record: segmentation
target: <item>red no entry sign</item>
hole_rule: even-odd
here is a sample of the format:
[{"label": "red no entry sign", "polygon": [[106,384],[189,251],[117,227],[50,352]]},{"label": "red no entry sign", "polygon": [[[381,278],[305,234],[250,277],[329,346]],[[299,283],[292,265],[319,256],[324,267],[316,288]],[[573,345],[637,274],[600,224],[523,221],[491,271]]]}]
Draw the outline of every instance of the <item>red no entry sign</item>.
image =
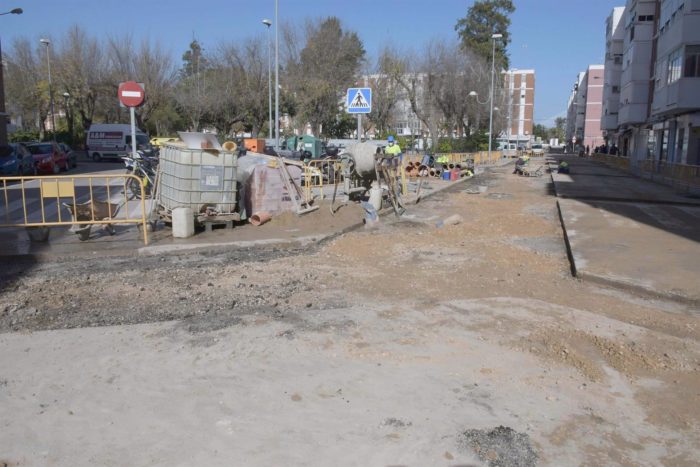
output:
[{"label": "red no entry sign", "polygon": [[119,99],[122,104],[128,107],[136,107],[142,104],[145,97],[145,93],[142,87],[136,81],[127,81],[129,82],[124,82],[119,85],[118,94]]}]

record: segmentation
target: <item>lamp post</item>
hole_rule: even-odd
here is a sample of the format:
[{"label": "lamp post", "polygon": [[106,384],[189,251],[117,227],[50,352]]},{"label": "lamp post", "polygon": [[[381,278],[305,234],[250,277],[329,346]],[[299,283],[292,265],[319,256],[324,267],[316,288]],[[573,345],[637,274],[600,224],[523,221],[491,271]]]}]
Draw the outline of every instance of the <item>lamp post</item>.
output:
[{"label": "lamp post", "polygon": [[69,100],[71,96],[68,92],[63,92],[64,102],[64,111],[67,125],[69,134],[70,144],[73,145],[73,122],[72,111],[69,115]]},{"label": "lamp post", "polygon": [[52,132],[53,140],[55,141],[56,126],[55,122],[54,101],[53,96],[51,75],[50,54],[50,40],[43,38],[39,41],[46,46],[47,57],[48,77],[49,92],[50,104],[51,117],[52,127]]},{"label": "lamp post", "polygon": [[268,138],[272,138],[273,133],[272,116],[272,93],[271,70],[271,48],[270,31],[270,27],[273,23],[268,19],[263,19],[262,22],[267,27],[268,33],[267,49],[268,53],[268,115],[269,125]]},{"label": "lamp post", "polygon": [[275,149],[279,151],[280,145],[279,111],[279,22],[278,13],[279,1],[275,0]]},{"label": "lamp post", "polygon": [[[7,145],[7,125],[4,90],[4,67],[2,63],[2,54],[1,43],[0,46],[0,145]],[[11,14],[22,14],[23,10],[19,7],[7,12],[0,13],[0,16]]]},{"label": "lamp post", "polygon": [[503,37],[502,34],[492,34],[492,63],[491,76],[490,105],[489,133],[489,142],[488,155],[489,161],[491,161],[492,143],[493,122],[494,100],[494,89],[495,85],[494,81],[495,77],[495,47],[496,39],[499,39]]}]

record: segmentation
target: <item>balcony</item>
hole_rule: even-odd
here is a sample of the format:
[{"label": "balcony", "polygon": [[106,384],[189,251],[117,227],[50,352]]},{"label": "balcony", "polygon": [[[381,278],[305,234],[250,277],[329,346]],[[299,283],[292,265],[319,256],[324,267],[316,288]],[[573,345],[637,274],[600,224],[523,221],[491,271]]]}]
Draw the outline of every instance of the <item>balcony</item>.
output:
[{"label": "balcony", "polygon": [[692,111],[696,111],[700,106],[700,78],[682,78],[675,82],[659,89],[654,94],[654,99],[652,109],[653,116],[659,116],[677,114]]},{"label": "balcony", "polygon": [[602,117],[601,118],[601,129],[609,131],[618,129],[618,115],[607,115]]},{"label": "balcony", "polygon": [[620,106],[618,117],[618,121],[619,125],[632,124],[638,124],[645,123],[647,119],[647,103],[632,103],[630,104],[625,104]]}]

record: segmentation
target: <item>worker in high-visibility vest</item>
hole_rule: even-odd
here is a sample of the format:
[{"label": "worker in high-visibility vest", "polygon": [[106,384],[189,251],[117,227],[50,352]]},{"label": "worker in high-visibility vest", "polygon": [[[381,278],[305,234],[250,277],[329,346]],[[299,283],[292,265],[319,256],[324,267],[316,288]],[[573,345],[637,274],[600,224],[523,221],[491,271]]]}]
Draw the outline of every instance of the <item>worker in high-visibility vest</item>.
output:
[{"label": "worker in high-visibility vest", "polygon": [[395,170],[400,179],[400,182],[397,187],[397,191],[406,192],[406,185],[405,172],[402,165],[402,161],[403,155],[400,147],[395,140],[394,136],[390,135],[387,139],[387,145],[384,149],[384,153],[386,157],[390,162],[390,166]]},{"label": "worker in high-visibility vest", "polygon": [[401,163],[402,153],[400,146],[396,142],[394,137],[390,135],[387,139],[387,146],[384,151],[386,155],[396,157],[398,156],[397,162]]}]

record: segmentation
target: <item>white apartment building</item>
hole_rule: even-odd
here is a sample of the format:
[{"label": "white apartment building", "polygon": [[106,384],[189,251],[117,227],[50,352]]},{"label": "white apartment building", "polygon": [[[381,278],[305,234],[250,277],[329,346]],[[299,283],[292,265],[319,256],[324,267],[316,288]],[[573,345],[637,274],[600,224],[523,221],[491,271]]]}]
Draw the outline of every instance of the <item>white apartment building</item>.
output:
[{"label": "white apartment building", "polygon": [[615,7],[606,21],[606,48],[603,99],[603,114],[601,118],[601,127],[604,136],[610,143],[617,142],[618,116],[620,104],[620,96],[625,29],[623,21],[626,7]]},{"label": "white apartment building", "polygon": [[651,118],[653,125],[654,156],[656,160],[682,164],[700,165],[700,0],[661,0],[657,30],[658,32],[654,81],[653,103],[651,109]]},{"label": "white apartment building", "polygon": [[569,100],[567,112],[567,119],[566,140],[573,147],[578,144],[582,144],[584,137],[586,106],[587,72],[579,72],[571,94]]},{"label": "white apartment building", "polygon": [[626,12],[624,16],[624,39],[620,96],[620,105],[618,117],[618,143],[621,155],[630,158],[633,167],[638,165],[638,161],[646,159],[649,154],[649,127],[648,123],[650,103],[650,82],[653,60],[654,28],[657,6],[657,0],[628,0],[626,7]]}]

